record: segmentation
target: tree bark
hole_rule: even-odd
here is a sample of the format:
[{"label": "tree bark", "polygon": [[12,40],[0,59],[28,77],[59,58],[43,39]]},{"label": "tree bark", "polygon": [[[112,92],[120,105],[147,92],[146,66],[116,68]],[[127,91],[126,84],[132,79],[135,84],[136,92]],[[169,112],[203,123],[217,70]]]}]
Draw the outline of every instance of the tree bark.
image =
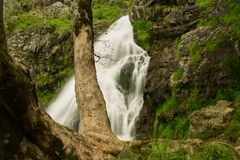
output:
[{"label": "tree bark", "polygon": [[[0,0],[0,79],[0,118],[1,122],[0,127],[0,138],[3,138],[4,144],[0,142],[0,159],[23,159],[27,158],[36,159],[61,159],[66,160],[74,157],[77,159],[109,159],[112,154],[118,154],[122,147],[122,142],[114,144],[121,144],[117,149],[114,148],[110,145],[106,145],[112,141],[108,137],[100,136],[100,140],[95,137],[87,136],[74,132],[54,122],[42,108],[38,104],[35,90],[35,86],[31,79],[27,70],[15,61],[8,55],[6,42],[3,25],[3,0]],[[87,132],[102,131],[99,133],[106,132],[111,133],[104,109],[104,103],[92,102],[89,109],[83,109],[81,117],[87,116],[86,120],[82,121],[87,123],[87,120],[97,120],[95,126],[93,122],[89,122],[89,126],[84,128]],[[88,115],[93,113],[97,116],[102,114],[106,117],[102,119],[96,118],[97,119],[88,118]],[[88,47],[83,50],[89,55],[92,50],[91,44],[86,42]],[[83,37],[92,38],[91,28],[87,28],[91,36],[84,32]],[[96,90],[93,92],[82,93],[78,90],[78,94],[95,94],[100,95]],[[96,125],[106,125],[105,129],[100,129],[102,128]],[[94,98],[90,95],[82,96],[82,98],[88,97]],[[86,28],[80,28],[81,33]],[[98,114],[98,107],[102,107]],[[98,122],[98,120],[103,120],[103,122]],[[15,150],[11,148],[15,146]],[[92,128],[89,127],[95,127],[98,129]],[[91,69],[93,67],[87,66]],[[92,109],[95,111],[88,111]],[[81,60],[87,60],[87,58]],[[93,83],[91,81],[87,83]],[[86,124],[82,126],[87,126]]]},{"label": "tree bark", "polygon": [[107,146],[112,146],[115,148],[122,145],[120,141],[114,135],[111,130],[109,121],[107,116],[106,107],[104,99],[97,82],[96,72],[94,62],[93,37],[92,23],[92,19],[91,0],[75,0],[73,8],[75,9],[75,38],[74,43],[75,79],[75,86],[77,102],[79,106],[80,116],[80,133],[94,138],[98,138],[103,139],[104,143],[108,143]]}]

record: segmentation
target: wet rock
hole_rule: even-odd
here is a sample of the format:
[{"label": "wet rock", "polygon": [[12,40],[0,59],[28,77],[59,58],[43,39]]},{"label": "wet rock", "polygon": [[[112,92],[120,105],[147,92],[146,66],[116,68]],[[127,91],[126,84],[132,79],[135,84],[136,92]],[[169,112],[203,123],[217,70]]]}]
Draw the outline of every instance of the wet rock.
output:
[{"label": "wet rock", "polygon": [[228,125],[229,124],[235,110],[233,103],[228,101],[222,100],[220,102],[219,100],[215,106],[206,107],[201,109],[202,110],[194,111],[194,112],[190,114],[189,118],[190,124],[190,129],[189,131],[191,136],[202,134],[202,133],[207,134],[210,136],[214,136],[215,134],[219,134],[224,131],[224,130]]},{"label": "wet rock", "polygon": [[119,76],[118,83],[125,92],[129,92],[130,91],[132,76],[133,71],[135,66],[134,63],[128,63],[124,65],[120,71]]}]

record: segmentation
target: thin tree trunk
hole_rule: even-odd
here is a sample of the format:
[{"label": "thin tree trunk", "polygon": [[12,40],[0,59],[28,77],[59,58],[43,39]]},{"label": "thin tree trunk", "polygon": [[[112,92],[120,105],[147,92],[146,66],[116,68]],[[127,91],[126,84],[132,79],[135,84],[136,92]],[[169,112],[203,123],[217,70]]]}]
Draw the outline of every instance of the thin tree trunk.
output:
[{"label": "thin tree trunk", "polygon": [[75,70],[75,78],[76,82],[75,86],[77,102],[79,107],[80,115],[80,133],[88,136],[94,139],[98,139],[100,145],[105,147],[112,151],[116,149],[119,150],[122,148],[122,144],[114,135],[111,130],[109,121],[107,116],[106,107],[104,99],[97,82],[96,72],[94,62],[93,40],[92,19],[91,0],[76,0],[73,7],[75,10],[75,38],[74,42]]},{"label": "thin tree trunk", "polygon": [[93,40],[92,21],[91,0],[78,0],[76,5],[77,11],[75,22],[75,42],[74,46],[75,54],[74,53],[75,59],[75,69],[76,89],[77,103],[79,104],[80,118],[80,133],[84,134],[88,134],[88,132],[111,133],[110,126],[107,116],[105,105],[105,101],[104,100],[101,92],[98,86],[96,78],[96,73],[94,65],[93,52]]}]

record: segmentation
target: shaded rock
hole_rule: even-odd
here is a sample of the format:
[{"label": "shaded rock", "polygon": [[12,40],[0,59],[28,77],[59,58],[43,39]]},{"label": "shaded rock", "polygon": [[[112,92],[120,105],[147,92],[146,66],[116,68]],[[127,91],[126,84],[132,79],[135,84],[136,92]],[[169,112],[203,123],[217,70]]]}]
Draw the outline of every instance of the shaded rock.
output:
[{"label": "shaded rock", "polygon": [[194,112],[190,114],[189,118],[190,124],[190,129],[189,131],[192,136],[198,135],[204,133],[204,134],[208,134],[210,137],[216,135],[214,134],[219,134],[224,131],[224,130],[228,125],[229,124],[235,110],[233,103],[228,101],[222,100],[220,102],[219,100],[215,106],[206,107],[201,109],[202,110],[194,111]]},{"label": "shaded rock", "polygon": [[239,156],[240,156],[240,146],[236,147],[235,148],[235,149]]},{"label": "shaded rock", "polygon": [[194,28],[196,24],[198,21],[199,10],[198,9],[196,6],[185,6],[183,7],[177,8],[172,10],[164,19],[163,21],[153,26],[151,34],[151,38],[153,35],[153,39],[157,40],[161,39],[172,38],[180,36],[185,33]]},{"label": "shaded rock", "polygon": [[149,65],[148,71],[147,82],[145,89],[145,94],[150,96],[151,98],[152,105],[156,105],[163,102],[169,95],[171,91],[170,90],[170,79],[171,73],[173,69],[174,65],[174,56],[170,53],[173,53],[170,51],[166,53],[164,53],[158,54],[151,57],[151,62]]},{"label": "shaded rock", "polygon": [[152,108],[150,104],[147,104],[146,101],[144,105],[143,105],[137,121],[135,125],[136,131],[136,137],[134,137],[138,140],[146,140],[151,138],[151,136],[153,128],[152,124],[154,124],[154,118],[153,120],[154,114],[154,108]]},{"label": "shaded rock", "polygon": [[121,69],[119,75],[118,83],[121,87],[121,88],[125,90],[125,92],[129,92],[130,91],[132,76],[133,71],[135,66],[134,63],[128,63],[124,65]]}]

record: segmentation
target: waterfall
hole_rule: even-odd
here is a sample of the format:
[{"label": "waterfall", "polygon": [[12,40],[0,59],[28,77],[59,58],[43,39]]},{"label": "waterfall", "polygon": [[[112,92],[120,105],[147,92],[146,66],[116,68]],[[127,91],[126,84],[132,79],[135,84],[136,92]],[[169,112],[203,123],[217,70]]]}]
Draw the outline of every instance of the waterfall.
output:
[{"label": "waterfall", "polygon": [[[143,105],[143,90],[145,83],[148,64],[150,59],[145,51],[135,44],[133,37],[133,29],[128,16],[123,16],[108,29],[107,32],[100,36],[94,44],[95,55],[95,64],[98,83],[105,99],[108,116],[110,121],[112,130],[120,140],[130,140],[134,138],[135,134],[135,123]],[[75,98],[74,87],[74,77],[72,77],[66,85],[56,100],[51,104],[47,110],[49,114],[55,121],[68,127],[77,130],[79,120],[78,115],[78,111]]]}]

